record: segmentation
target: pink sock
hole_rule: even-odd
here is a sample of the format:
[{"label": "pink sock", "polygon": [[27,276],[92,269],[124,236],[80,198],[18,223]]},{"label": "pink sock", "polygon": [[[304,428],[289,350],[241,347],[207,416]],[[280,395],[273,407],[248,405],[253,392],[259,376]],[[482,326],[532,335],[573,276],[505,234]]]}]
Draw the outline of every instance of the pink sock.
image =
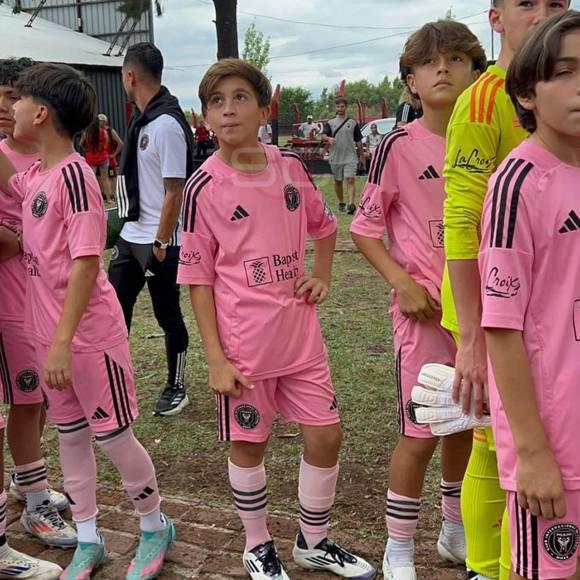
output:
[{"label": "pink sock", "polygon": [[0,494],[0,539],[4,537],[6,532],[6,511],[7,495],[4,489]]},{"label": "pink sock", "polygon": [[330,512],[334,502],[337,481],[339,470],[338,464],[330,468],[322,468],[309,465],[302,457],[300,468],[299,481],[300,528],[308,547],[313,548],[327,537],[330,518]]},{"label": "pink sock", "polygon": [[17,484],[24,493],[43,491],[48,488],[47,471],[44,459],[42,458],[34,462],[22,465],[15,465],[15,479]]},{"label": "pink sock", "polygon": [[100,433],[96,435],[97,444],[112,462],[120,473],[124,489],[131,499],[138,514],[144,516],[153,512],[159,508],[161,500],[159,493],[154,466],[148,453],[136,438],[131,427],[119,433],[104,434]]},{"label": "pink sock", "polygon": [[456,482],[446,482],[441,479],[442,509],[443,517],[446,521],[459,524],[462,524],[461,508],[460,504],[462,481]]},{"label": "pink sock", "polygon": [[65,425],[57,425],[59,436],[59,451],[65,491],[70,503],[74,521],[84,521],[96,517],[98,511],[96,501],[96,465],[94,453],[92,432],[86,420],[82,419],[73,424]]},{"label": "pink sock", "polygon": [[235,506],[244,527],[246,538],[246,550],[250,550],[261,544],[272,541],[267,526],[267,491],[266,474],[264,464],[251,468],[238,467],[228,460],[229,478]]},{"label": "pink sock", "polygon": [[420,507],[421,503],[420,499],[412,498],[399,495],[393,492],[389,489],[387,493],[386,512],[386,525],[389,537],[398,541],[408,541],[414,539],[416,532]]}]

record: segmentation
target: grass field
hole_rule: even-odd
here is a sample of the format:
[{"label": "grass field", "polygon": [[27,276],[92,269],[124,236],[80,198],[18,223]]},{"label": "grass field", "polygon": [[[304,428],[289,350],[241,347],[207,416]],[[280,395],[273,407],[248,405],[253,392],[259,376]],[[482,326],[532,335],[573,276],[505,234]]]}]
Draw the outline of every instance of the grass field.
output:
[{"label": "grass field", "polygon": [[[386,490],[388,459],[397,439],[396,402],[391,330],[388,314],[389,288],[357,252],[342,251],[336,254],[331,296],[320,309],[320,317],[329,352],[334,381],[341,409],[345,438],[341,458],[341,476],[334,517],[336,526],[356,534],[363,540],[379,540],[385,537],[383,507]],[[207,370],[187,294],[182,294],[182,304],[190,334],[187,381],[191,405],[179,416],[172,418],[151,417],[151,410],[165,381],[164,343],[161,332],[155,321],[147,292],[143,292],[136,307],[131,340],[132,352],[137,379],[141,416],[134,429],[152,455],[165,493],[187,495],[228,504],[229,500],[226,462],[227,448],[216,441],[214,401],[207,385]],[[297,470],[301,451],[301,441],[294,426],[279,426],[273,436],[267,461],[271,508],[290,512],[296,511]],[[436,459],[429,475],[423,506],[422,526],[433,534],[438,526],[439,484],[438,464]],[[340,213],[339,239],[348,241],[351,217]],[[100,481],[117,482],[117,476],[105,462],[100,463]],[[336,207],[331,180],[318,178],[331,207]],[[49,445],[56,443],[52,434]]]}]

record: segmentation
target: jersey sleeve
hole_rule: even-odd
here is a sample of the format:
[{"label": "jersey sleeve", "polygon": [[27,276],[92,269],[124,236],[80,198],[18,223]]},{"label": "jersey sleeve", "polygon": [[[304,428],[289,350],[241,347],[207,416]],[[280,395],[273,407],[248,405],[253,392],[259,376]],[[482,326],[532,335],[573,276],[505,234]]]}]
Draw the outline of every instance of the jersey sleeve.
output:
[{"label": "jersey sleeve", "polygon": [[328,237],[335,233],[337,229],[337,221],[334,214],[325,201],[323,194],[314,182],[308,170],[303,164],[301,160],[297,160],[299,177],[298,183],[300,188],[304,193],[307,224],[307,230],[308,234],[312,240],[320,240]]},{"label": "jersey sleeve", "polygon": [[384,139],[378,147],[373,155],[367,182],[361,194],[361,201],[356,215],[351,225],[350,232],[368,238],[382,239],[387,231],[387,218],[391,205],[398,199],[399,191],[397,180],[396,144],[393,148],[394,142],[398,137],[394,134]]},{"label": "jersey sleeve", "polygon": [[530,175],[534,165],[524,160],[511,158],[492,179],[485,204],[482,222],[482,237],[479,261],[482,284],[482,327],[524,330],[524,320],[532,289],[532,273],[534,258],[534,244],[533,237],[535,214],[533,203],[537,186]]},{"label": "jersey sleeve", "polygon": [[17,199],[21,204],[25,198],[27,178],[28,174],[28,169],[27,171],[14,173],[10,178],[8,182],[8,191],[4,192],[4,194]]},{"label": "jersey sleeve", "polygon": [[101,191],[95,176],[89,166],[77,161],[73,161],[62,168],[57,183],[58,185],[67,241],[68,249],[72,259],[90,256],[99,256],[103,254],[106,236],[106,226],[104,209]]},{"label": "jersey sleeve", "polygon": [[178,266],[177,283],[187,285],[213,286],[215,279],[215,262],[218,249],[218,242],[212,230],[211,219],[213,214],[211,204],[211,176],[200,169],[190,179],[186,185],[184,199],[182,220],[184,225]]},{"label": "jersey sleeve", "polygon": [[187,146],[185,136],[182,128],[176,120],[169,116],[167,122],[163,129],[156,136],[156,141],[161,167],[161,173],[163,178],[185,178],[187,174]]},{"label": "jersey sleeve", "polygon": [[480,219],[489,179],[497,167],[497,153],[501,135],[495,119],[489,124],[470,121],[468,106],[458,103],[447,132],[447,150],[444,169],[447,196],[444,205],[444,228],[446,256],[448,260],[476,260],[478,255],[480,236]]}]

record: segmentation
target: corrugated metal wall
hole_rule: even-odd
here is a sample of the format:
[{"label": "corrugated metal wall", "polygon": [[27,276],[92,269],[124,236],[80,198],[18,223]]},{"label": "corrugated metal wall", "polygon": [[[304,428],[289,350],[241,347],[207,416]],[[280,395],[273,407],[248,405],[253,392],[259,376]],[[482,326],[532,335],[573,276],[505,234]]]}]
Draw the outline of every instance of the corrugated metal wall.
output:
[{"label": "corrugated metal wall", "polygon": [[[106,42],[112,42],[125,17],[118,9],[121,3],[119,0],[48,0],[39,13],[40,17],[64,26],[76,31],[85,33],[101,39]],[[129,46],[138,42],[147,41],[153,41],[153,20],[151,2],[149,2],[149,10],[143,15],[129,41]],[[22,10],[29,12],[35,9],[40,0],[19,0]],[[116,45],[121,46],[131,26],[132,21],[125,26],[124,30]],[[17,0],[11,0],[13,6]],[[116,54],[117,48],[112,54]]]},{"label": "corrugated metal wall", "polygon": [[76,66],[75,68],[83,71],[93,82],[97,91],[98,105],[98,113],[104,113],[108,117],[110,126],[114,128],[123,139],[126,130],[125,113],[125,106],[127,99],[122,84],[120,69],[104,68],[85,68]]}]

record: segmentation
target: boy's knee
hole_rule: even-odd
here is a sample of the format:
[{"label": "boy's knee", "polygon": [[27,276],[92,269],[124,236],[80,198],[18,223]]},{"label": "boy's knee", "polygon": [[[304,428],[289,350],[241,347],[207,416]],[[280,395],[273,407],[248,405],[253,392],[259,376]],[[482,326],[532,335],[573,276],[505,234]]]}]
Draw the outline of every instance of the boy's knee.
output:
[{"label": "boy's knee", "polygon": [[302,430],[304,439],[305,454],[326,457],[338,455],[343,439],[343,435],[341,427],[339,423],[338,424],[321,427],[302,426]]},{"label": "boy's knee", "polygon": [[418,461],[429,461],[431,458],[438,443],[438,438],[415,438],[402,436],[398,444],[405,452],[407,454],[411,456]]}]

